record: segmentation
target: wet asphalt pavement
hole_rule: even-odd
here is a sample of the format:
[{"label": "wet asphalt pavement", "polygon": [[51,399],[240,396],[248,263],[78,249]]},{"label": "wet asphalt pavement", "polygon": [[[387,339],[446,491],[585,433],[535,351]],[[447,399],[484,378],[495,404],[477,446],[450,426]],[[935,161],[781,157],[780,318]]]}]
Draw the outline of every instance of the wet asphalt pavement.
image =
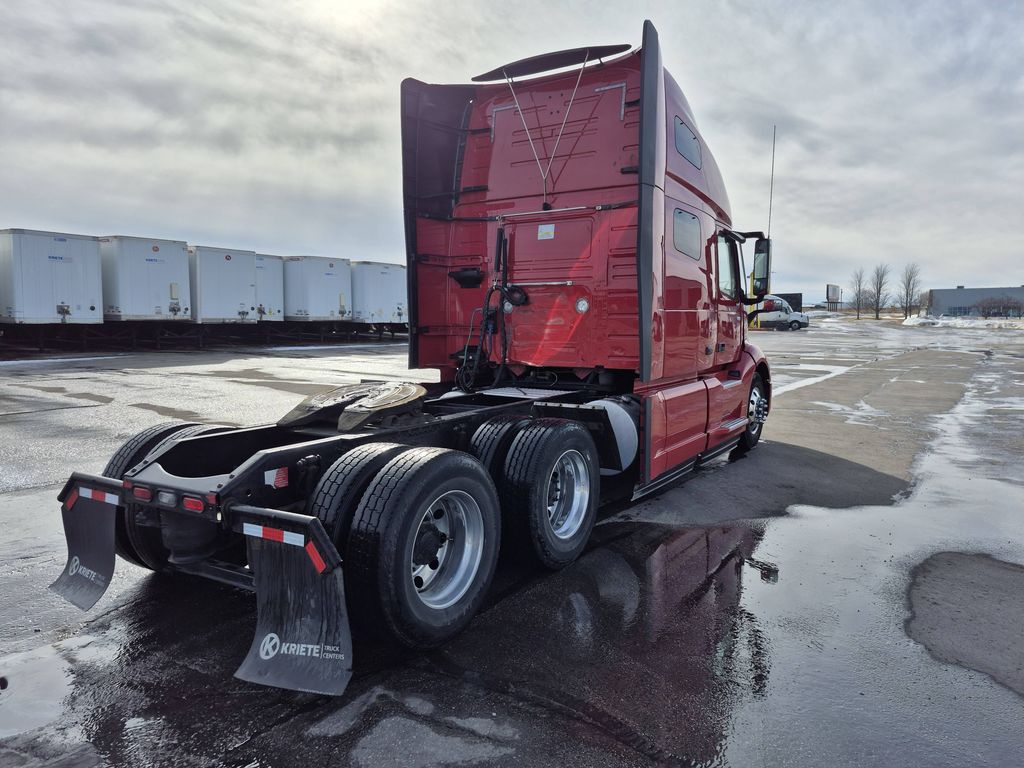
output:
[{"label": "wet asphalt pavement", "polygon": [[1000,766],[1024,764],[1024,434],[1024,338],[1013,332],[903,327],[892,323],[815,322],[808,332],[755,334],[774,366],[775,400],[761,446],[738,463],[722,460],[652,500],[606,512],[584,557],[557,575],[503,562],[486,608],[464,634],[440,651],[419,654],[356,636],[354,681],[340,700],[257,687],[230,676],[247,651],[256,617],[251,595],[196,578],[155,576],[120,562],[111,590],[91,612],[82,614],[46,590],[66,558],[55,494],[71,468],[97,472],[124,438],[173,416],[236,425],[272,420],[312,390],[366,376],[406,378],[403,349],[388,346],[137,354],[57,362],[0,363],[0,712],[0,766],[70,765],[387,766],[479,765]]}]

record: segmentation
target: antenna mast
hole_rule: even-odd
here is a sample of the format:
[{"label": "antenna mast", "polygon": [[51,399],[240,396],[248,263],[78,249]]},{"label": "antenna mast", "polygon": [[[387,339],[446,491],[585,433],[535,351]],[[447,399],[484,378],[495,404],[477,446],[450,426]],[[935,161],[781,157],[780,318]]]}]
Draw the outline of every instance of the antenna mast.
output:
[{"label": "antenna mast", "polygon": [[776,125],[773,124],[773,138],[772,153],[771,168],[770,185],[769,208],[768,215],[767,236],[770,240],[771,224],[771,219],[773,192],[774,170],[776,139]]}]

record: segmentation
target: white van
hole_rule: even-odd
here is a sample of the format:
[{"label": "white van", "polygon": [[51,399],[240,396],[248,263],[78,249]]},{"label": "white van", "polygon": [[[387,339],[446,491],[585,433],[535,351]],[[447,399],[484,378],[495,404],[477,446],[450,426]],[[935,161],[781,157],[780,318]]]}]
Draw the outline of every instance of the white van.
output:
[{"label": "white van", "polygon": [[765,296],[764,300],[759,306],[760,312],[757,317],[761,327],[782,329],[787,328],[793,331],[809,327],[809,316],[802,312],[795,312],[787,301],[777,296],[769,294]]}]

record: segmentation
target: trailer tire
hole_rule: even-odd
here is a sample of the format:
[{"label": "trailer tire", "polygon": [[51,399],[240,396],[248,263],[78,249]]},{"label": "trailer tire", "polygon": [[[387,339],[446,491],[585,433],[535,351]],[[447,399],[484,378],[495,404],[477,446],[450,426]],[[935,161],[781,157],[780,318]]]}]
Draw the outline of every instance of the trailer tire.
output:
[{"label": "trailer tire", "polygon": [[[729,455],[730,460],[734,460],[745,455],[755,448],[763,430],[763,422],[750,422],[740,437],[739,442]],[[755,372],[752,380],[747,410],[748,420],[750,416],[750,408],[758,408],[758,403],[767,399],[767,394],[762,377]]]},{"label": "trailer tire", "polygon": [[528,543],[542,564],[553,571],[562,568],[580,557],[595,523],[600,490],[600,464],[595,444],[587,428],[577,422],[565,419],[537,418],[515,437],[506,459],[502,498],[505,504],[506,531],[512,539],[513,546]]},{"label": "trailer tire", "polygon": [[493,481],[478,460],[465,453],[446,448],[412,448],[392,459],[369,485],[354,515],[346,553],[346,578],[355,621],[377,621],[405,646],[420,649],[438,647],[464,629],[482,604],[494,573],[500,546],[501,523],[499,503]]},{"label": "trailer tire", "polygon": [[[192,422],[164,422],[148,428],[135,435],[123,444],[110,459],[101,474],[106,477],[120,480],[126,472],[137,464],[159,444],[168,437],[196,424]],[[118,506],[115,518],[115,553],[133,564],[146,568],[150,567],[142,559],[130,541],[127,529],[126,508]]]},{"label": "trailer tire", "polygon": [[344,552],[354,514],[365,491],[382,468],[396,456],[409,448],[409,446],[390,443],[368,443],[348,451],[330,466],[320,479],[309,501],[307,514],[318,518],[334,542],[339,552]]},{"label": "trailer tire", "polygon": [[490,418],[479,426],[471,438],[470,453],[478,459],[490,475],[496,486],[501,487],[505,461],[510,447],[517,434],[531,422],[530,416],[506,414]]}]

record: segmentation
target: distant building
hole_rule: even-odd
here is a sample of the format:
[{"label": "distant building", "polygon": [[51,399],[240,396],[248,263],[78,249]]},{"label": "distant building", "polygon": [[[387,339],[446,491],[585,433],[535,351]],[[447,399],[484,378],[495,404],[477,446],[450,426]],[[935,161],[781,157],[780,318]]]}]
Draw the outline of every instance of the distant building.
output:
[{"label": "distant building", "polygon": [[928,312],[934,316],[979,316],[985,314],[992,316],[1021,316],[1024,305],[1024,285],[1016,287],[967,288],[961,285],[951,289],[933,289],[929,291]]}]

